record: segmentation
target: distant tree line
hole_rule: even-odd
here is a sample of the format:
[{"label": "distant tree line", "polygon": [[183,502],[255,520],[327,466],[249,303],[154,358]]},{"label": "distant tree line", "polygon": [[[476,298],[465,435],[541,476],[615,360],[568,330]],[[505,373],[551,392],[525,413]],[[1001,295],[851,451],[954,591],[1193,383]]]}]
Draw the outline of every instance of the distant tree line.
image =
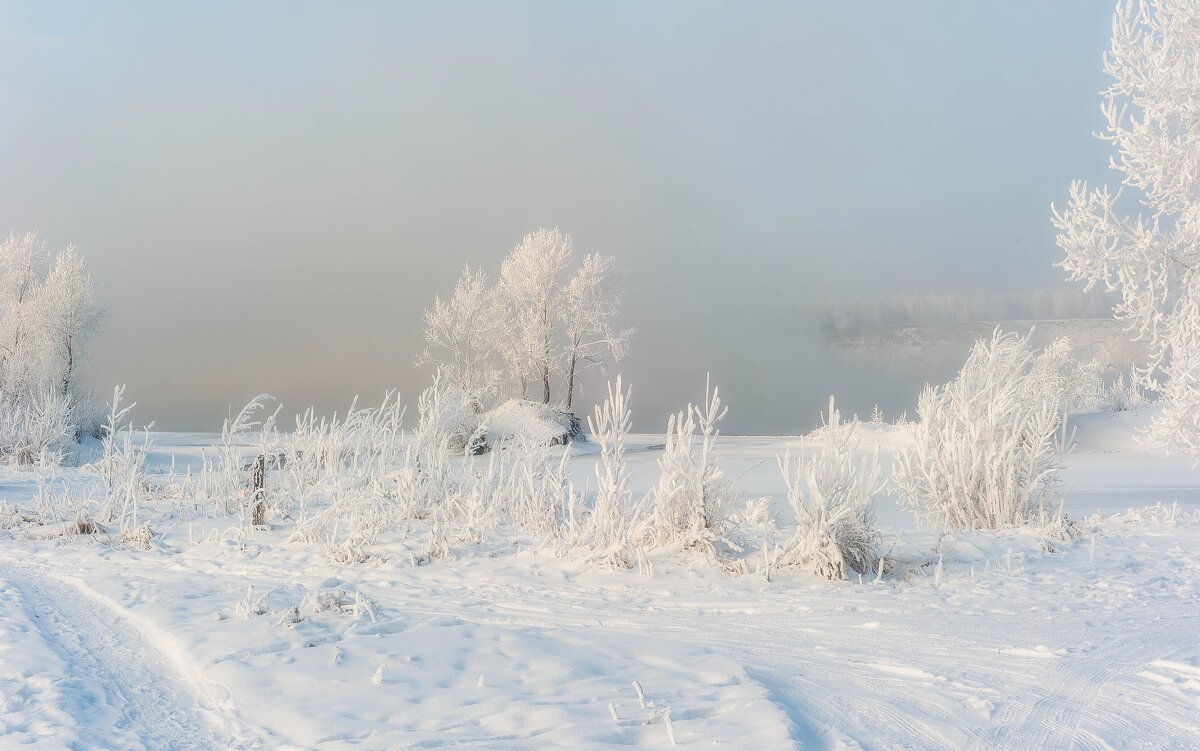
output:
[{"label": "distant tree line", "polygon": [[818,301],[805,307],[801,314],[824,334],[830,336],[852,334],[866,327],[955,323],[1107,318],[1112,316],[1112,299],[1097,290],[1088,292],[1076,287],[1060,287],[1029,290],[1021,292],[976,294],[962,293],[903,295],[871,299]]}]

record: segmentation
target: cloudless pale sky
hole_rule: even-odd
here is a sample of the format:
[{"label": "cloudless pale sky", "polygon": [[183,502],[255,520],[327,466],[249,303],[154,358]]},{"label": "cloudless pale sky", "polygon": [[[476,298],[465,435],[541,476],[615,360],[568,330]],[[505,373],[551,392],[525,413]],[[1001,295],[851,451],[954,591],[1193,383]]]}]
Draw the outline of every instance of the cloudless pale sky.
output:
[{"label": "cloudless pale sky", "polygon": [[1015,290],[1059,283],[1048,203],[1062,199],[1072,178],[1106,179],[1106,150],[1095,138],[1112,7],[1097,1],[948,2],[254,3],[0,2],[0,231],[37,229],[56,248],[75,241],[94,269],[99,296],[111,308],[88,379],[102,392],[126,382],[140,418],[167,428],[217,429],[228,408],[264,390],[283,398],[285,410],[342,408],[356,392],[371,401],[392,385],[413,398],[428,376],[411,365],[421,343],[421,312],[437,293],[447,294],[465,260],[496,273],[502,257],[527,229],[556,225],[573,234],[577,250],[617,255],[630,274],[624,322],[638,329],[631,357],[618,368],[634,386],[638,429],[649,430],[702,391],[706,370],[723,386],[731,432],[793,432],[808,425],[846,376],[822,367],[817,350],[801,345],[789,309],[814,297]]}]

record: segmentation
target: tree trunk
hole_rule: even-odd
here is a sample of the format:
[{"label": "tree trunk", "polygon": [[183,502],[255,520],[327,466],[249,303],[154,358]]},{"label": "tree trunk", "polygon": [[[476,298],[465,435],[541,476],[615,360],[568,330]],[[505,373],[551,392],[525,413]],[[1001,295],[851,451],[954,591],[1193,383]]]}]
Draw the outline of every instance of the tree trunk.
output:
[{"label": "tree trunk", "polygon": [[567,394],[566,401],[566,408],[569,413],[571,409],[573,397],[574,380],[578,356],[574,351],[571,357],[568,373],[568,377],[566,387]]},{"label": "tree trunk", "polygon": [[73,347],[68,339],[67,346],[67,363],[66,372],[63,379],[62,394],[65,397],[69,395],[71,379],[74,364],[73,351]]},{"label": "tree trunk", "polygon": [[543,365],[542,369],[543,389],[543,403],[549,404],[551,399],[550,380],[551,350],[549,303],[547,302],[543,308]]},{"label": "tree trunk", "polygon": [[252,470],[252,512],[251,527],[259,527],[265,525],[265,454],[260,454],[255,460]]}]

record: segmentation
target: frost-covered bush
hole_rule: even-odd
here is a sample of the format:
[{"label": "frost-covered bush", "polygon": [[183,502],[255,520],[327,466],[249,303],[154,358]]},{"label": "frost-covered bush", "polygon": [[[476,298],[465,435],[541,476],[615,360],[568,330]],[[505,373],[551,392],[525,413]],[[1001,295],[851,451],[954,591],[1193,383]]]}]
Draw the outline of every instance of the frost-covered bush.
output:
[{"label": "frost-covered bush", "polygon": [[568,462],[571,456],[571,449],[569,445],[557,450],[540,447],[528,447],[521,453],[528,460],[519,465],[525,474],[515,474],[518,479],[517,487],[525,490],[512,493],[512,499],[516,502],[510,508],[510,521],[544,539],[558,539],[561,529],[561,521],[575,504],[576,492],[569,477]]},{"label": "frost-covered bush", "polygon": [[1061,411],[1065,414],[1094,410],[1100,406],[1104,393],[1102,372],[1104,366],[1098,359],[1080,360],[1074,356],[1071,342],[1066,337],[1060,337],[1033,356],[1022,390],[1022,397],[1031,400],[1050,400],[1059,402]]},{"label": "frost-covered bush", "polygon": [[1127,411],[1136,408],[1145,402],[1145,395],[1143,390],[1124,375],[1120,374],[1112,384],[1105,388],[1100,403],[1100,408],[1113,412]]},{"label": "frost-covered bush", "polygon": [[400,494],[400,480],[407,464],[408,449],[404,446],[402,426],[405,411],[394,392],[387,393],[378,407],[359,408],[355,399],[343,417],[317,420],[311,408],[298,418],[295,432],[275,445],[268,440],[266,448],[278,445],[277,466],[267,499],[278,507],[293,497],[298,505],[296,535],[301,540],[323,543],[338,562],[357,562],[366,558],[365,547],[406,516]]},{"label": "frost-covered bush", "polygon": [[77,427],[74,404],[71,396],[51,387],[30,395],[24,399],[10,399],[0,392],[0,460],[10,464],[47,466],[61,463],[75,442]]},{"label": "frost-covered bush", "polygon": [[595,466],[596,491],[591,510],[581,519],[576,520],[578,542],[590,550],[601,565],[622,568],[628,567],[633,559],[633,543],[638,524],[637,511],[633,504],[630,473],[624,458],[625,448],[631,426],[631,411],[627,405],[631,391],[623,387],[622,381],[619,375],[614,383],[610,383],[606,400],[595,407],[593,416],[588,419],[590,436],[600,449],[600,457]]},{"label": "frost-covered bush", "polygon": [[831,397],[828,416],[820,432],[821,450],[810,459],[785,457],[779,459],[779,465],[787,487],[788,499],[796,519],[796,530],[780,553],[776,565],[800,568],[827,579],[840,580],[849,578],[850,572],[867,573],[875,569],[878,561],[876,548],[879,541],[871,499],[882,487],[877,451],[871,456],[858,456],[859,441],[855,436],[856,422],[842,422]]},{"label": "frost-covered bush", "polygon": [[459,482],[451,462],[452,456],[462,454],[471,439],[466,433],[462,420],[471,413],[469,395],[438,376],[432,385],[423,391],[418,400],[418,422],[407,444],[404,460],[395,480],[403,514],[415,518],[427,518],[457,491]]},{"label": "frost-covered bush", "polygon": [[728,522],[736,499],[731,480],[725,476],[718,463],[717,442],[719,435],[717,424],[727,412],[720,402],[719,389],[706,385],[706,399],[702,408],[689,404],[687,409],[669,417],[665,448],[659,460],[660,477],[652,492],[653,512],[643,540],[648,547],[678,546],[683,549],[715,554],[720,543],[730,543]]},{"label": "frost-covered bush", "polygon": [[142,441],[136,441],[133,423],[126,423],[126,417],[135,405],[121,406],[125,388],[119,385],[114,391],[107,419],[103,428],[103,456],[92,466],[100,475],[103,486],[103,501],[96,518],[105,523],[115,521],[121,533],[132,533],[138,526],[140,513],[146,502],[149,489],[145,481],[145,462],[151,443],[147,428],[143,432]]},{"label": "frost-covered bush", "polygon": [[1005,528],[1044,518],[1049,497],[1056,487],[1067,440],[1063,432],[1063,394],[1056,389],[1043,390],[1032,381],[1037,355],[1029,346],[1029,337],[997,331],[990,340],[977,341],[961,371],[951,382],[939,387],[926,387],[918,401],[919,420],[911,426],[913,441],[899,456],[896,480],[903,504],[913,511],[921,521],[937,528]]}]

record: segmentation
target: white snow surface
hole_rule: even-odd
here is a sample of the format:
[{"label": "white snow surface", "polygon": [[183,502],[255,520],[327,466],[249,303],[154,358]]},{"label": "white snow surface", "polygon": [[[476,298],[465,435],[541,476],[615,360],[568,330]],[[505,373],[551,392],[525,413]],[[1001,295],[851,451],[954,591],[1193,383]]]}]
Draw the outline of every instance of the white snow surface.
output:
[{"label": "white snow surface", "polygon": [[[1177,749],[1200,748],[1200,469],[1136,445],[1130,435],[1146,414],[1079,416],[1078,446],[1068,459],[1063,507],[1083,533],[1066,543],[1031,531],[940,534],[918,528],[889,496],[876,501],[885,550],[910,563],[891,576],[833,583],[788,570],[732,576],[705,559],[664,551],[648,570],[600,571],[546,550],[481,545],[456,550],[454,559],[416,566],[402,540],[383,540],[365,564],[335,565],[320,546],[287,541],[289,525],[243,534],[231,520],[178,509],[153,517],[158,539],[149,551],[115,548],[94,537],[64,538],[57,526],[19,526],[0,533],[0,748],[135,749],[673,748],[696,749]],[[804,438],[725,437],[721,460],[745,497],[771,496],[787,530],[786,500],[774,457],[813,448]],[[210,435],[157,433],[154,465],[195,463]],[[638,436],[627,455],[638,495],[653,485],[662,436]],[[0,469],[0,499],[30,509],[38,477],[33,470]],[[903,428],[862,425],[863,450],[879,445],[885,459],[906,441]],[[578,483],[586,483],[596,456],[582,452],[571,461]],[[53,473],[54,482],[86,483],[80,470]]]}]

